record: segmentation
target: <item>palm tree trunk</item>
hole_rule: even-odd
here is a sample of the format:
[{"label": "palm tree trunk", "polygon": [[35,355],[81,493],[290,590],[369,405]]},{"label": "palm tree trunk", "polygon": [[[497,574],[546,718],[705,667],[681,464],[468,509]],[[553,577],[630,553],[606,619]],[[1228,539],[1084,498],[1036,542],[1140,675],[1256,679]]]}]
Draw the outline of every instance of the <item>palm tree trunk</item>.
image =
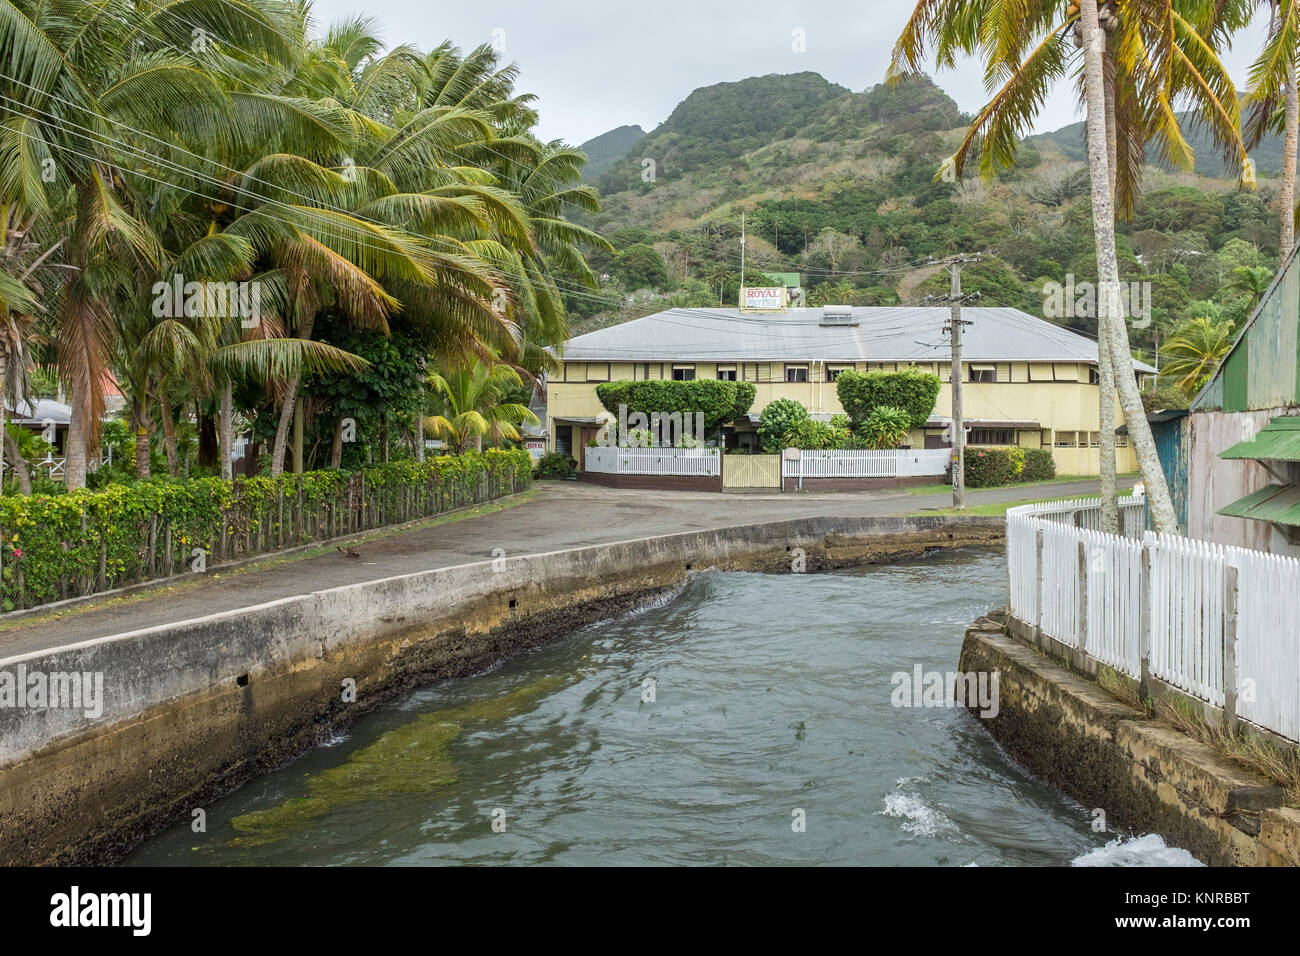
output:
[{"label": "palm tree trunk", "polygon": [[415,450],[417,461],[421,463],[425,462],[426,458],[424,423],[424,387],[422,382],[419,388],[419,404],[416,416],[416,446]]},{"label": "palm tree trunk", "polygon": [[1149,509],[1156,531],[1175,534],[1178,529],[1172,503],[1133,371],[1126,326],[1119,305],[1119,280],[1114,231],[1114,206],[1109,180],[1109,158],[1107,154],[1103,52],[1105,41],[1099,26],[1096,0],[1081,0],[1080,9],[1083,32],[1084,73],[1087,98],[1087,135],[1093,218],[1099,277],[1099,328],[1105,332],[1100,348],[1107,348],[1113,365],[1120,403],[1146,488]]},{"label": "palm tree trunk", "polygon": [[[296,414],[301,414],[298,391],[301,379],[300,373],[294,371],[288,379],[280,416],[272,449],[271,472],[273,477],[282,475],[289,434],[289,427]],[[301,339],[310,339],[314,322],[314,314],[301,320],[298,333]]]},{"label": "palm tree trunk", "polygon": [[7,452],[7,456],[10,461],[13,473],[21,494],[29,497],[32,493],[30,475],[26,463],[15,440],[5,427],[4,434],[4,447]]},{"label": "palm tree trunk", "polygon": [[12,461],[12,469],[22,495],[30,496],[32,492],[29,472],[16,442],[9,433],[7,425],[7,412],[5,384],[7,380],[4,366],[0,364],[0,435],[3,439],[0,443],[0,481],[3,477],[6,454]]},{"label": "palm tree trunk", "polygon": [[[1102,532],[1119,534],[1118,496],[1116,477],[1115,415],[1115,373],[1106,344],[1110,338],[1110,319],[1104,314],[1098,315],[1099,437],[1100,518]],[[1105,75],[1105,91],[1107,162],[1109,193],[1113,211],[1115,204],[1117,169],[1117,146],[1113,60],[1108,50],[1106,55],[1110,69]]]},{"label": "palm tree trunk", "polygon": [[233,409],[232,386],[228,379],[221,384],[219,401],[220,405],[218,419],[218,439],[220,454],[221,477],[228,481],[233,480]]},{"label": "palm tree trunk", "polygon": [[160,397],[160,401],[165,448],[170,476],[174,478],[179,478],[179,465],[175,427],[172,415],[172,408],[165,392]]},{"label": "palm tree trunk", "polygon": [[272,448],[271,473],[273,477],[282,474],[289,433],[289,428],[297,403],[297,393],[299,382],[299,374],[293,373],[287,383],[279,420]]},{"label": "palm tree trunk", "polygon": [[336,469],[341,467],[342,443],[344,426],[344,422],[341,416],[336,423],[332,442],[329,467]]},{"label": "palm tree trunk", "polygon": [[137,400],[133,405],[131,416],[131,422],[135,437],[135,474],[138,479],[146,479],[150,477],[150,453],[149,440],[150,424],[146,400]]},{"label": "palm tree trunk", "polygon": [[85,436],[80,407],[79,395],[80,389],[75,383],[71,390],[71,408],[70,421],[64,448],[65,466],[65,486],[68,491],[86,488],[87,462]]},{"label": "palm tree trunk", "polygon": [[1293,67],[1285,86],[1285,131],[1282,178],[1280,186],[1281,228],[1279,262],[1284,261],[1295,245],[1295,188],[1297,168],[1297,146],[1300,141],[1300,92],[1297,88],[1297,79]]}]

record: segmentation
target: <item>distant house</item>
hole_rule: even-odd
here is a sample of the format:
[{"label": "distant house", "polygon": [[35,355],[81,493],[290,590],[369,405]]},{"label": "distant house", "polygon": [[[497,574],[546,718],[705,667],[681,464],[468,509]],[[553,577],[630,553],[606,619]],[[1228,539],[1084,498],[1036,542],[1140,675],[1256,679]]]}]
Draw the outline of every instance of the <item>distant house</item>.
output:
[{"label": "distant house", "polygon": [[52,399],[37,399],[33,405],[24,400],[19,400],[14,407],[7,404],[5,418],[6,423],[39,434],[53,445],[55,455],[63,455],[71,416],[70,406]]},{"label": "distant house", "polygon": [[[825,309],[797,308],[757,315],[732,308],[672,309],[576,337],[565,344],[561,353],[563,372],[547,379],[547,448],[582,460],[581,448],[597,436],[609,416],[596,397],[597,384],[613,380],[725,378],[755,383],[757,398],[748,417],[723,428],[726,447],[755,446],[758,419],[764,407],[776,398],[796,399],[823,421],[842,411],[833,382],[841,370],[898,370],[913,366],[939,375],[943,383],[932,420],[909,436],[912,447],[944,448],[951,404],[949,343],[942,330],[951,315],[946,307],[833,307]],[[1060,474],[1099,473],[1097,344],[1086,337],[1012,308],[967,308],[963,351],[964,411],[969,445],[1051,449]],[[1122,472],[1137,469],[1126,439],[1121,439],[1118,466]],[[1155,373],[1149,365],[1133,363],[1144,385]]]},{"label": "distant house", "polygon": [[1220,366],[1193,401],[1188,415],[1169,426],[1161,461],[1176,497],[1185,503],[1180,518],[1190,537],[1277,553],[1300,555],[1300,377],[1300,267],[1294,250]]}]

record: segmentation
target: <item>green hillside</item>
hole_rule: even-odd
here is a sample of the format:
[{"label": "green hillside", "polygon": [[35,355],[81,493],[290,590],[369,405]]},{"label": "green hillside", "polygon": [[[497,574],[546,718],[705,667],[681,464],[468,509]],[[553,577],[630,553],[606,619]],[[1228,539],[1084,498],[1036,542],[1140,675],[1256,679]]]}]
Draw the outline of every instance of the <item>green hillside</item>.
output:
[{"label": "green hillside", "polygon": [[597,180],[603,193],[614,193],[642,182],[642,157],[655,158],[657,179],[668,179],[730,161],[775,140],[793,137],[823,105],[848,92],[814,72],[785,75],[773,74],[694,90],[673,112],[667,120],[636,145],[638,156],[625,158]]},{"label": "green hillside", "polygon": [[[911,302],[945,288],[946,279],[924,260],[960,252],[983,252],[987,261],[965,271],[966,288],[983,292],[984,300],[1043,315],[1046,283],[1096,279],[1087,175],[1067,132],[1032,138],[1021,145],[1018,164],[993,179],[946,183],[935,176],[961,140],[970,119],[925,75],[853,93],[812,73],[720,84],[693,92],[627,156],[595,179],[602,193],[602,211],[583,220],[612,239],[618,252],[593,251],[591,263],[607,280],[599,293],[572,297],[570,306],[579,332],[673,306],[734,305],[738,297],[741,213],[747,215],[749,282],[764,283],[763,272],[801,272],[810,304],[829,302],[867,305]],[[1143,175],[1144,194],[1118,236],[1124,280],[1149,284],[1153,322],[1130,330],[1135,346],[1147,348],[1196,316],[1241,323],[1255,293],[1250,290],[1277,264],[1277,184],[1263,168],[1258,192],[1240,192],[1234,179],[1169,172],[1149,165]],[[1044,316],[1087,332],[1095,330],[1094,319]],[[655,160],[654,177],[642,176],[644,158]]]},{"label": "green hillside", "polygon": [[583,172],[584,179],[590,181],[595,179],[621,159],[629,154],[632,149],[645,138],[646,132],[638,125],[625,125],[602,134],[582,144],[580,148],[589,158]]},{"label": "green hillside", "polygon": [[[1206,131],[1195,123],[1192,114],[1178,114],[1185,136],[1197,159],[1197,169],[1209,176],[1230,176],[1236,173],[1235,164],[1227,165],[1217,153]],[[1082,162],[1086,158],[1085,123],[1077,122],[1051,132],[1032,137],[1029,141],[1043,147],[1047,141],[1069,159]],[[1270,132],[1249,153],[1259,173],[1271,176],[1279,175],[1282,167],[1283,149],[1283,136]],[[1147,155],[1149,163],[1160,164],[1156,149],[1149,149]]]}]

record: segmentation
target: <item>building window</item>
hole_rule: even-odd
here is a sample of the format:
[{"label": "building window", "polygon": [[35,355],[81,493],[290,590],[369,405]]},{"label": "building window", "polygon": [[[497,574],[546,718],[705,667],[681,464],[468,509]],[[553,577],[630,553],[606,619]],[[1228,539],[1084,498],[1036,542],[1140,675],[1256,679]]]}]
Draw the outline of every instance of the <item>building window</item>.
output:
[{"label": "building window", "polygon": [[572,437],[573,427],[569,424],[555,427],[555,449],[557,453],[572,457]]},{"label": "building window", "polygon": [[996,365],[988,364],[990,365],[970,365],[970,381],[973,383],[996,383],[997,379],[996,369]]},{"label": "building window", "polygon": [[1016,445],[1014,429],[1001,429],[977,428],[970,431],[969,445],[993,446],[997,445],[1008,446]]},{"label": "building window", "polygon": [[785,365],[785,382],[790,383],[806,383],[809,379],[809,372],[807,364],[803,365]]},{"label": "building window", "polygon": [[733,365],[719,365],[717,368],[717,379],[721,381],[737,381],[737,367]]},{"label": "building window", "polygon": [[1100,378],[1098,369],[1094,366],[1089,366],[1089,374],[1088,383],[1091,385],[1100,385]]},{"label": "building window", "polygon": [[672,380],[677,381],[693,381],[695,378],[695,365],[674,365],[672,368]]},{"label": "building window", "polygon": [[853,367],[849,365],[832,365],[827,367],[826,374],[826,380],[829,382],[835,382],[842,371],[851,370]]},{"label": "building window", "polygon": [[1055,438],[1055,447],[1065,447],[1069,448],[1078,447],[1077,442],[1077,433],[1073,431],[1057,431]]}]

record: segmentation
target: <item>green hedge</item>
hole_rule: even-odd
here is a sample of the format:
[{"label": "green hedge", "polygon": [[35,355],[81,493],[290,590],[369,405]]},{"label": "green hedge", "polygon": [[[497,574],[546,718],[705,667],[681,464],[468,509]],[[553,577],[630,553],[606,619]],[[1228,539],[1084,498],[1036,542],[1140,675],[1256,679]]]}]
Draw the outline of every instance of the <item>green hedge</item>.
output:
[{"label": "green hedge", "polygon": [[1026,449],[1024,464],[1019,477],[1022,482],[1031,482],[1051,480],[1056,477],[1056,467],[1054,457],[1050,451],[1041,449]]},{"label": "green hedge", "polygon": [[969,488],[992,487],[1001,485],[1050,480],[1056,476],[1055,462],[1050,451],[1039,449],[1023,449],[1023,463],[1018,473],[1012,454],[1020,449],[982,448],[968,448],[965,452],[965,485]]},{"label": "green hedge", "polygon": [[156,480],[59,495],[0,498],[0,594],[5,611],[83,595],[193,570],[197,549],[207,567],[251,556],[448,511],[530,487],[533,461],[525,449],[490,451],[388,463],[353,472],[329,470],[270,478]]},{"label": "green hedge", "polygon": [[969,488],[991,487],[1006,484],[1011,476],[1012,466],[1009,454],[1004,449],[982,448],[971,448],[965,450],[964,463],[965,486]]},{"label": "green hedge", "polygon": [[940,388],[940,380],[937,375],[911,368],[896,372],[872,372],[862,373],[851,370],[841,371],[835,381],[837,397],[855,426],[867,420],[876,408],[886,406],[903,409],[910,417],[910,428],[922,428],[934,410]]},{"label": "green hedge", "polygon": [[782,398],[770,402],[763,410],[758,428],[758,437],[763,451],[769,454],[780,453],[785,446],[786,436],[790,433],[802,434],[808,428],[811,421],[809,412],[802,404],[793,399]]},{"label": "green hedge", "polygon": [[596,394],[604,409],[617,418],[620,405],[625,405],[629,413],[638,412],[646,415],[679,413],[683,415],[703,413],[705,430],[710,431],[747,413],[755,400],[756,390],[752,383],[703,379],[690,381],[653,380],[608,382],[597,385]]}]

